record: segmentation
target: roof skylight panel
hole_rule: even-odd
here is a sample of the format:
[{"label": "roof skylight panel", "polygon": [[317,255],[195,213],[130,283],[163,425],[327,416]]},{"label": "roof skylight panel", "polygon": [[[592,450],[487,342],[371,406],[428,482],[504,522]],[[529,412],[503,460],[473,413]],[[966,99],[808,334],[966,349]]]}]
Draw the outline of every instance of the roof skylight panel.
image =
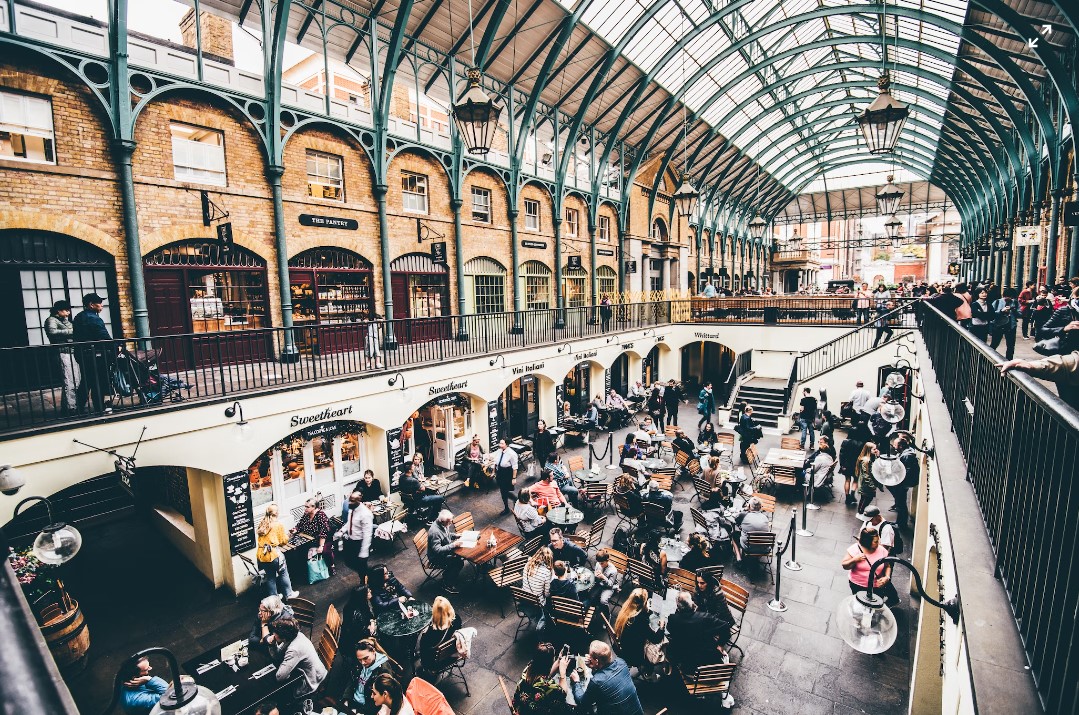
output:
[{"label": "roof skylight panel", "polygon": [[593,29],[596,33],[605,39],[613,46],[617,46],[622,37],[629,29],[644,13],[649,4],[635,0],[628,2],[624,0],[595,0],[589,7],[582,16],[583,22]]}]

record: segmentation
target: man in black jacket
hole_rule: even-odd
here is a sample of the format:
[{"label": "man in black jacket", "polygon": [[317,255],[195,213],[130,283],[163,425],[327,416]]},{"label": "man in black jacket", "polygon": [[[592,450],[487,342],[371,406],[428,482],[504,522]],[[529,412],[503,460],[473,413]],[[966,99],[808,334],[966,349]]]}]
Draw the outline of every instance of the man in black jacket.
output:
[{"label": "man in black jacket", "polygon": [[549,533],[550,543],[550,547],[553,561],[562,561],[568,566],[573,567],[585,565],[587,561],[587,555],[585,551],[575,544],[565,539],[562,530],[558,528],[552,528]]},{"label": "man in black jacket", "polygon": [[713,615],[698,611],[689,592],[680,592],[677,598],[675,611],[668,620],[666,625],[669,636],[667,655],[672,662],[680,667],[683,673],[693,671],[697,666],[725,662],[725,655],[721,648],[729,639],[732,624],[722,620]]},{"label": "man in black jacket", "polygon": [[750,447],[762,438],[763,434],[763,430],[752,416],[753,412],[753,407],[747,404],[744,408],[739,420],[736,430],[740,438],[740,458],[742,464],[748,464],[747,452]]},{"label": "man in black jacket", "polygon": [[912,436],[906,432],[901,432],[893,441],[893,448],[905,470],[905,480],[898,485],[886,487],[893,497],[896,514],[895,522],[898,528],[903,529],[908,528],[909,510],[907,502],[909,489],[917,486],[920,478],[921,468],[917,453],[912,446]]},{"label": "man in black jacket", "polygon": [[116,349],[106,341],[113,340],[100,316],[105,298],[93,292],[83,296],[84,310],[73,318],[73,339],[75,343],[97,341],[98,344],[75,347],[75,357],[81,369],[82,379],[76,390],[76,404],[79,411],[84,411],[88,400],[92,401],[95,413],[111,413],[111,368],[115,360]]},{"label": "man in black jacket", "polygon": [[674,425],[678,425],[678,408],[680,403],[684,401],[684,397],[681,388],[676,384],[674,380],[670,380],[664,390],[663,395],[663,399],[666,415],[666,426]]}]

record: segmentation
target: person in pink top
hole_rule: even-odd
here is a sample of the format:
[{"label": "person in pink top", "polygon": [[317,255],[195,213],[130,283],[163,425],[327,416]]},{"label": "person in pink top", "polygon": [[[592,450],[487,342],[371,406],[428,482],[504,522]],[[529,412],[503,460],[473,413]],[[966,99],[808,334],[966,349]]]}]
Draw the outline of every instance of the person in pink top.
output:
[{"label": "person in pink top", "polygon": [[557,484],[553,482],[551,471],[544,468],[541,472],[541,481],[533,485],[530,489],[531,501],[534,506],[546,506],[550,508],[554,508],[566,505],[567,500],[559,488]]},{"label": "person in pink top", "polygon": [[[871,568],[873,564],[889,555],[887,549],[880,544],[879,530],[872,526],[866,526],[860,530],[857,541],[848,548],[841,563],[843,568],[849,572],[849,584],[852,594],[868,590],[868,582]],[[892,564],[887,564],[877,569],[877,577],[874,583],[874,593],[882,596],[890,607],[896,605],[899,600],[897,591],[891,581]]]}]

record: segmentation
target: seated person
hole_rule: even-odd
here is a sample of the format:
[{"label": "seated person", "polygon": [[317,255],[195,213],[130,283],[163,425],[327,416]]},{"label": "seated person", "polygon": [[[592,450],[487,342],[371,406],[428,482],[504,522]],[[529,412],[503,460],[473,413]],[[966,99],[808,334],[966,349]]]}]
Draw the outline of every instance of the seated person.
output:
[{"label": "seated person", "polygon": [[599,425],[599,410],[595,402],[591,402],[584,418],[585,423],[588,429],[598,429]]},{"label": "seated person", "polygon": [[375,478],[374,473],[370,468],[364,471],[362,481],[354,488],[361,493],[361,501],[368,503],[378,501],[383,494],[382,486],[380,482]]},{"label": "seated person", "polygon": [[416,712],[405,694],[401,681],[388,674],[383,673],[374,678],[371,682],[371,702],[379,708],[378,715],[415,715]]},{"label": "seated person", "polygon": [[551,472],[554,482],[570,502],[576,504],[579,490],[573,483],[572,475],[570,475],[560,456],[557,452],[553,452],[548,461],[544,466],[545,469]]},{"label": "seated person", "polygon": [[435,491],[425,487],[415,475],[412,465],[408,465],[404,474],[400,480],[400,490],[403,504],[413,511],[418,509],[431,510],[441,510],[446,499]]},{"label": "seated person", "polygon": [[550,549],[553,560],[565,562],[569,566],[575,567],[585,565],[587,561],[587,555],[585,551],[575,544],[565,539],[561,528],[552,528],[549,533],[550,541]]},{"label": "seated person", "polygon": [[576,582],[570,575],[569,569],[566,563],[560,560],[555,560],[553,566],[554,578],[550,585],[550,596],[557,596],[571,599],[579,601],[580,599],[576,586]]},{"label": "seated person", "polygon": [[567,703],[566,697],[569,692],[568,679],[560,678],[557,672],[556,647],[548,642],[540,642],[537,647],[535,655],[524,670],[513,694],[511,710],[514,713],[534,713],[546,715],[568,715],[574,710]]},{"label": "seated person", "polygon": [[657,480],[650,480],[647,490],[641,496],[641,501],[657,504],[663,508],[667,518],[667,524],[672,526],[676,529],[680,529],[684,515],[680,512],[673,509],[673,494],[669,491],[660,489]]},{"label": "seated person", "polygon": [[539,514],[536,508],[530,501],[530,491],[527,487],[520,491],[513,511],[516,518],[520,523],[523,532],[522,535],[526,541],[531,539],[538,535],[547,533],[552,526],[545,516]]},{"label": "seated person", "polygon": [[369,585],[372,604],[376,615],[395,608],[399,608],[399,603],[403,603],[412,597],[412,593],[396,578],[386,565],[375,565],[369,573]]},{"label": "seated person", "polygon": [[706,465],[702,472],[702,477],[709,485],[712,491],[707,501],[701,505],[702,511],[720,508],[730,503],[730,489],[720,468],[720,457],[711,455],[707,460]]},{"label": "seated person", "polygon": [[716,578],[709,574],[697,574],[693,599],[699,612],[710,614],[725,622],[733,624],[737,621],[730,610],[728,602]]},{"label": "seated person", "polygon": [[266,700],[257,705],[253,715],[282,715],[282,714],[275,700]]},{"label": "seated person", "polygon": [[628,407],[625,401],[617,392],[614,388],[611,388],[607,397],[606,406],[608,413],[607,428],[612,429],[623,426],[628,417]]},{"label": "seated person", "polygon": [[272,623],[282,618],[294,618],[293,609],[282,601],[281,596],[273,595],[262,599],[259,605],[257,619],[249,635],[249,641],[252,645],[266,642],[267,638],[270,634],[270,627]]},{"label": "seated person", "polygon": [[661,545],[664,532],[659,529],[653,529],[644,533],[643,538],[638,549],[637,558],[651,568],[657,584],[665,584],[667,569],[667,556]]},{"label": "seated person", "polygon": [[436,658],[436,654],[439,647],[449,639],[454,639],[456,632],[462,628],[462,621],[450,602],[444,596],[436,596],[432,604],[432,621],[421,633],[419,640],[420,666],[419,675],[431,682],[435,682],[440,664]]},{"label": "seated person", "polygon": [[676,437],[672,442],[672,446],[676,453],[681,452],[685,453],[689,459],[693,457],[696,446],[692,440],[688,438],[684,430],[679,428],[676,432]]},{"label": "seated person", "polygon": [[622,577],[616,567],[611,562],[606,549],[599,549],[596,555],[596,563],[594,571],[595,583],[589,595],[589,604],[602,608],[608,615],[610,612],[610,601],[621,586]]},{"label": "seated person", "polygon": [[562,492],[558,485],[554,483],[552,472],[544,468],[541,472],[541,480],[530,488],[530,498],[533,506],[553,508],[566,505],[568,501],[566,496]]},{"label": "seated person", "polygon": [[122,688],[120,696],[120,705],[123,712],[127,715],[149,715],[169,688],[168,683],[159,677],[150,675],[152,668],[147,657],[141,656],[127,661],[122,668],[119,676],[122,681]]},{"label": "seated person", "polygon": [[693,533],[689,535],[687,542],[689,549],[679,562],[677,567],[693,572],[702,567],[711,565],[716,562],[711,552],[710,544],[707,538],[699,533]]},{"label": "seated person", "polygon": [[627,433],[626,438],[621,450],[621,454],[619,462],[619,466],[624,466],[627,460],[640,460],[645,458],[645,451],[639,447],[637,443],[637,433],[631,431]]},{"label": "seated person", "polygon": [[619,611],[613,626],[618,650],[629,664],[638,668],[639,672],[651,670],[652,666],[645,653],[646,644],[658,644],[663,641],[665,634],[662,620],[659,629],[651,627],[649,605],[650,594],[645,588],[637,588],[632,591]]},{"label": "seated person", "polygon": [[753,533],[771,531],[770,521],[766,513],[762,511],[762,504],[758,498],[754,497],[749,499],[747,506],[747,510],[736,517],[735,522],[740,531],[738,539],[732,541],[732,547],[734,551],[736,560],[740,562],[744,555],[753,555],[752,551],[748,550],[748,534]]},{"label": "seated person", "polygon": [[288,681],[296,670],[303,674],[303,681],[299,683],[293,696],[301,697],[315,692],[329,673],[323,664],[314,646],[305,634],[300,632],[298,623],[293,619],[279,619],[271,628],[275,646],[281,655],[275,675],[277,682]]},{"label": "seated person", "polygon": [[698,443],[701,445],[710,445],[716,442],[717,438],[717,433],[712,422],[706,422],[700,429],[698,437]]},{"label": "seated person", "polygon": [[720,646],[729,640],[732,623],[723,621],[715,616],[699,611],[690,593],[681,591],[676,598],[676,609],[667,622],[669,641],[667,652],[669,659],[684,671],[692,672],[697,666],[725,662],[725,654],[720,650]]},{"label": "seated person", "polygon": [[457,580],[464,565],[464,560],[456,553],[456,549],[461,543],[461,538],[457,535],[453,522],[453,514],[448,510],[444,509],[439,512],[437,520],[428,527],[428,552],[432,565],[443,570],[443,589],[452,594],[457,594]]},{"label": "seated person", "polygon": [[373,680],[385,673],[400,681],[404,674],[403,668],[393,659],[386,652],[375,638],[364,638],[356,644],[355,657],[345,691],[340,699],[345,711],[349,712],[348,708],[353,709],[365,715],[375,715],[381,709],[374,702],[372,691]]}]

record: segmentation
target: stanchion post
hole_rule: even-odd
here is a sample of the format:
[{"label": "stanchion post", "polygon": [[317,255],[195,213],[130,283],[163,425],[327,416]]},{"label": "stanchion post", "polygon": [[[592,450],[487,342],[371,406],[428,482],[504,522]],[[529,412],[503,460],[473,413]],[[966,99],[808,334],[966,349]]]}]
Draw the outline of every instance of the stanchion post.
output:
[{"label": "stanchion post", "polygon": [[[791,554],[791,558],[783,564],[784,568],[794,571],[798,571],[802,570],[802,566],[796,561],[796,538],[799,532],[794,530],[790,538]],[[792,508],[792,527],[796,524],[797,512],[795,508]]]},{"label": "stanchion post", "polygon": [[613,454],[614,456],[613,447],[613,440],[614,442],[613,432],[610,432],[608,439],[608,447],[607,447],[609,454],[609,466],[613,466]]},{"label": "stanchion post", "polygon": [[807,528],[807,515],[808,497],[809,481],[803,490],[802,517],[802,528],[797,531],[797,535],[805,537],[811,537],[815,534]]},{"label": "stanchion post", "polygon": [[[809,510],[818,510],[821,508],[814,503],[815,484],[813,482],[812,478],[806,478],[806,488],[808,492],[808,496],[806,500],[805,508]],[[803,529],[805,529],[805,525],[803,522]],[[807,534],[803,534],[804,537]],[[812,537],[812,534],[808,535]]]},{"label": "stanchion post", "polygon": [[[778,612],[785,612],[788,608],[781,598],[781,582],[782,568],[777,568],[775,575],[775,591],[774,598],[767,605],[769,609]],[[789,545],[790,547],[796,538],[795,530],[797,519],[796,513],[792,510],[791,522],[788,532],[787,540],[781,552],[775,557],[778,562]]]}]

